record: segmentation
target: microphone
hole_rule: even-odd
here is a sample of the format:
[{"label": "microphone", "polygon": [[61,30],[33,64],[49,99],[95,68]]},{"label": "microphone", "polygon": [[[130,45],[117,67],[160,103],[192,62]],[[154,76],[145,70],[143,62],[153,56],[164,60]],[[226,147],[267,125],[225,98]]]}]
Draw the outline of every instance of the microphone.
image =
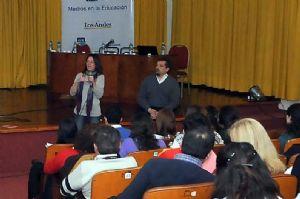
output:
[{"label": "microphone", "polygon": [[106,48],[110,46],[110,45],[114,43],[114,39],[112,39],[107,43],[105,44],[104,48]]}]

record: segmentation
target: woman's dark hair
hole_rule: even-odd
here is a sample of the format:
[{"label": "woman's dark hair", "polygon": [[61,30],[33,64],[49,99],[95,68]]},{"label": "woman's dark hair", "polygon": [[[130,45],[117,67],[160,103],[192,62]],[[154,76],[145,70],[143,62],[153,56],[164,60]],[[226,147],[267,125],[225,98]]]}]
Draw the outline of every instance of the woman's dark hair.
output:
[{"label": "woman's dark hair", "polygon": [[219,113],[219,125],[220,123],[223,127],[223,129],[229,129],[233,123],[239,119],[240,117],[240,115],[238,109],[232,106],[222,106]]},{"label": "woman's dark hair", "polygon": [[215,131],[219,132],[221,130],[221,126],[220,128],[218,121],[219,116],[219,112],[217,108],[211,105],[205,107],[207,114],[206,114],[208,119],[210,122],[210,123],[214,129]]},{"label": "woman's dark hair", "polygon": [[234,142],[227,145],[218,153],[217,160],[217,177],[215,183],[215,189],[212,198],[223,198],[225,197],[229,199],[244,198],[256,198],[261,199],[270,198],[274,199],[281,195],[277,185],[272,178],[268,169],[264,162],[261,159],[251,144],[242,142],[240,143],[234,143]]},{"label": "woman's dark hair", "polygon": [[78,132],[78,134],[75,139],[74,144],[74,148],[82,153],[93,153],[94,151],[93,142],[94,144],[94,135],[96,132],[96,130],[99,125],[100,124],[87,124],[83,129]]},{"label": "woman's dark hair", "polygon": [[300,103],[295,103],[297,104],[292,104],[287,110],[286,114],[291,117],[291,122],[287,127],[287,133],[291,134],[295,134],[299,136],[296,137],[300,137]]},{"label": "woman's dark hair", "polygon": [[58,144],[62,144],[73,143],[74,141],[74,139],[77,133],[77,127],[74,118],[65,118],[59,122],[58,133],[57,142]]},{"label": "woman's dark hair", "polygon": [[173,111],[169,109],[161,109],[160,111],[159,109],[156,120],[157,134],[164,136],[171,135],[175,135],[176,131],[176,122],[175,115]]},{"label": "woman's dark hair", "polygon": [[196,113],[201,113],[202,109],[199,105],[190,105],[186,108],[185,117],[191,114]]},{"label": "woman's dark hair", "polygon": [[85,74],[87,70],[86,63],[89,57],[92,57],[94,61],[95,65],[95,72],[97,72],[93,75],[96,80],[97,76],[102,75],[103,73],[103,68],[101,63],[98,57],[98,55],[93,54],[89,54],[86,59],[85,62],[85,67],[83,71],[81,72],[84,74]]},{"label": "woman's dark hair", "polygon": [[133,139],[139,150],[148,150],[155,149],[159,148],[157,141],[154,136],[154,132],[152,120],[148,114],[144,112],[138,112],[133,116],[132,127],[132,131],[131,138]]}]

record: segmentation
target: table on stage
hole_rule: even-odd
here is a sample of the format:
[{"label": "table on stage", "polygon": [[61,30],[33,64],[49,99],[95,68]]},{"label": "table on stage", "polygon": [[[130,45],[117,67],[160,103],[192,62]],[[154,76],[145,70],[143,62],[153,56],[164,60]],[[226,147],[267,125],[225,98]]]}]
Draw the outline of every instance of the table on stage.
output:
[{"label": "table on stage", "polygon": [[[103,67],[103,72],[105,76],[105,86],[103,99],[112,102],[120,102],[135,103],[136,101],[138,91],[141,83],[144,78],[155,71],[156,62],[162,56],[151,56],[129,55],[106,55],[102,54],[98,55]],[[51,92],[58,94],[68,94],[71,86],[77,73],[82,71],[85,66],[85,60],[88,55],[80,53],[60,53],[52,52],[48,54],[48,66],[49,64],[48,82]]]}]

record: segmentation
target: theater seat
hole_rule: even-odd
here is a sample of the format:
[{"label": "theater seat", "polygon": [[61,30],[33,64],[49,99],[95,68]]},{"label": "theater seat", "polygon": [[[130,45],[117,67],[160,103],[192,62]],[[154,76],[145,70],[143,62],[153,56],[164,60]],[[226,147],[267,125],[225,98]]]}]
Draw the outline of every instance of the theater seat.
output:
[{"label": "theater seat", "polygon": [[97,173],[92,179],[91,192],[91,199],[104,199],[109,198],[113,196],[116,196],[123,192],[126,187],[131,183],[136,176],[140,169],[141,168],[137,167],[135,168],[124,169],[118,170],[113,170],[101,172]]},{"label": "theater seat", "polygon": [[214,188],[214,184],[212,183],[198,183],[200,184],[184,185],[170,186],[153,188],[146,191],[143,197],[143,199],[170,199],[168,198],[177,199],[188,199],[193,198],[210,199]]}]

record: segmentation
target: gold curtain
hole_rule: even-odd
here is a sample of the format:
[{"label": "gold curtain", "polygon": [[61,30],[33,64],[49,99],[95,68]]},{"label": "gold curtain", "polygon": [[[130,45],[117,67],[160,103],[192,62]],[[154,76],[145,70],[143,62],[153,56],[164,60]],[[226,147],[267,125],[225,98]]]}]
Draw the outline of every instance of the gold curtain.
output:
[{"label": "gold curtain", "polygon": [[166,4],[166,0],[135,0],[134,10],[135,20],[135,45],[151,45],[160,46],[162,42],[166,42],[167,33],[166,32],[166,8],[167,10]]},{"label": "gold curtain", "polygon": [[46,51],[50,38],[53,40],[60,40],[61,34],[60,0],[12,0],[8,1],[0,1],[0,22],[1,26],[0,37],[0,88],[17,88],[26,87],[30,85],[47,83]]},{"label": "gold curtain", "polygon": [[[61,39],[61,0],[10,0],[6,1],[0,1],[0,25],[1,29],[0,34],[0,88],[22,88],[37,84],[43,84],[47,83],[47,50],[49,42],[52,40],[54,44]],[[135,0],[135,45],[155,45],[160,46],[161,42],[166,41],[166,0]]]},{"label": "gold curtain", "polygon": [[300,0],[290,0],[286,1],[278,0],[173,0],[173,21],[172,44],[184,44],[189,47],[190,53],[191,82],[194,84],[205,84],[212,87],[223,88],[234,91],[247,91],[249,87],[256,84],[260,86],[265,94],[290,99],[300,99],[300,58],[299,54],[300,44]]}]

